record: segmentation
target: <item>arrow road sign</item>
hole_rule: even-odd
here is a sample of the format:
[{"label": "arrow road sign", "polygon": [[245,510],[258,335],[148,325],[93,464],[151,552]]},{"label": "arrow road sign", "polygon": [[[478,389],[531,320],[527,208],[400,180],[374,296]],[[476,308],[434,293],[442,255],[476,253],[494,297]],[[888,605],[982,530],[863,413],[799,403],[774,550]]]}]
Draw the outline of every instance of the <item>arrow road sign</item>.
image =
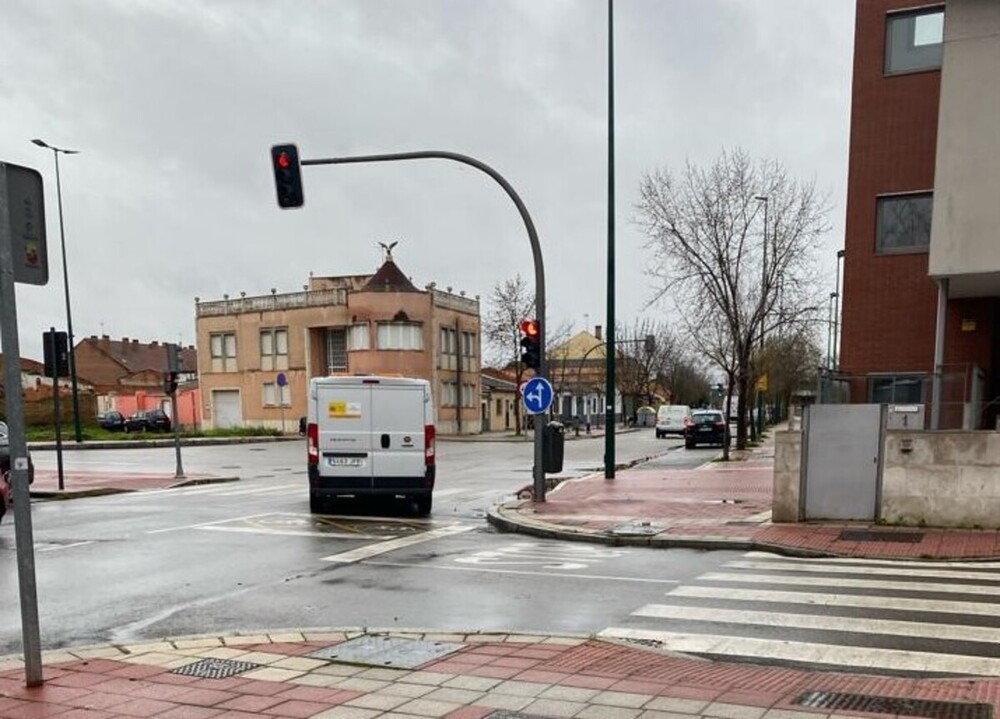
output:
[{"label": "arrow road sign", "polygon": [[540,414],[546,412],[552,404],[554,396],[553,388],[550,382],[543,377],[535,377],[526,382],[523,393],[523,401],[526,408],[531,414]]}]

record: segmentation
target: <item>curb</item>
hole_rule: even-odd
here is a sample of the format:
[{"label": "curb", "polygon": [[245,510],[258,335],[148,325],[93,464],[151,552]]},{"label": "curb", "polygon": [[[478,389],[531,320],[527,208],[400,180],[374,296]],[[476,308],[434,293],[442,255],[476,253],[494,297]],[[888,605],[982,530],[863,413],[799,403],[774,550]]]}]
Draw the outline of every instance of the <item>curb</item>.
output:
[{"label": "curb", "polygon": [[[31,499],[50,500],[55,500],[59,501],[91,497],[130,493],[144,491],[140,489],[121,487],[95,487],[90,489],[72,490],[30,490],[29,495]],[[205,485],[240,481],[240,477],[233,476],[225,477],[212,477],[189,479],[154,489],[175,489],[192,486]]]},{"label": "curb", "polygon": [[[121,449],[139,449],[155,447],[175,447],[173,437],[161,439],[123,440],[117,441],[102,440],[77,443],[71,441],[62,443],[62,451]],[[285,442],[303,440],[299,435],[294,436],[262,436],[258,437],[180,438],[180,445],[184,447]],[[56,442],[30,442],[28,448],[32,451],[54,451],[58,448]]]}]

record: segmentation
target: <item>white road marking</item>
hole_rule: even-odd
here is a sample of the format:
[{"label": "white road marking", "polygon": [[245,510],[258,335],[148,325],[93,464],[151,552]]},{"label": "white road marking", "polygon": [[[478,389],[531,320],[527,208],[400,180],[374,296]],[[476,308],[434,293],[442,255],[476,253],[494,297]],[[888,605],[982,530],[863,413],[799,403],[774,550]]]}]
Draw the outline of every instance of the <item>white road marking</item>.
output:
[{"label": "white road marking", "polygon": [[268,515],[264,514],[257,514],[240,517],[224,519],[207,522],[178,526],[153,530],[147,530],[146,534],[155,534],[199,528],[220,524],[234,522],[244,521]]},{"label": "white road marking", "polygon": [[[866,566],[881,566],[898,567],[902,565],[909,567],[927,567],[931,568],[952,567],[966,569],[972,568],[979,569],[1000,569],[1000,563],[996,562],[962,561],[957,562],[939,561],[926,561],[902,560],[897,562],[890,560],[869,560],[858,558],[835,557],[822,559],[823,564],[854,564]],[[786,557],[765,552],[758,552],[754,551],[743,554],[748,558],[763,558],[793,563],[814,563],[818,561],[814,558]]]},{"label": "white road marking", "polygon": [[1000,606],[978,602],[928,600],[883,596],[865,596],[824,593],[794,592],[694,586],[676,588],[667,595],[698,598],[800,604],[821,607],[833,605],[862,608],[987,616],[1000,616]]},{"label": "white road marking", "polygon": [[39,553],[44,552],[51,552],[76,547],[90,545],[96,542],[92,540],[88,540],[62,545],[54,546],[43,548],[37,550]]},{"label": "white road marking", "polygon": [[212,525],[197,528],[204,531],[212,531],[261,534],[267,535],[317,537],[336,539],[355,539],[359,540],[374,539],[395,539],[391,537],[350,533],[338,533],[315,531],[287,530],[264,527],[239,527]]},{"label": "white road marking", "polygon": [[[476,566],[425,565],[419,569],[473,572],[516,575],[550,577],[554,576],[551,572],[521,570],[493,569]],[[573,578],[589,580],[654,584],[677,584],[678,580],[655,579],[617,576],[567,573],[560,573],[556,576],[563,578]],[[365,565],[412,569],[416,568],[412,564],[374,561],[366,561]]]},{"label": "white road marking", "polygon": [[475,526],[467,525],[451,525],[431,530],[414,535],[377,543],[321,558],[322,561],[341,563],[355,563],[379,555],[417,544],[426,542],[472,530]]},{"label": "white road marking", "polygon": [[1000,628],[966,625],[957,625],[848,617],[790,613],[651,604],[640,608],[631,614],[638,616],[674,620],[781,627],[854,633],[915,637],[938,640],[1000,643]]},{"label": "white road marking", "polygon": [[[938,583],[911,581],[888,581],[837,577],[829,580],[830,584],[837,587],[864,588],[883,590],[938,593],[969,594],[996,596],[1000,587],[988,585],[951,583]],[[817,578],[808,576],[796,577],[774,574],[747,574],[712,572],[700,576],[698,580],[725,582],[756,583],[772,585],[816,586]]]},{"label": "white road marking", "polygon": [[665,649],[678,652],[756,658],[843,667],[990,676],[1000,674],[1000,658],[954,655],[865,647],[851,647],[778,640],[769,640],[706,634],[688,634],[612,627],[601,631],[598,636],[659,641]]},{"label": "white road marking", "polygon": [[[786,564],[773,562],[732,561],[725,564],[725,568],[791,572],[841,574],[878,575],[889,575],[913,577],[944,578],[963,580],[983,580],[1000,582],[1000,572],[981,572],[950,569],[935,569],[894,565],[884,567],[829,565],[818,563]],[[809,581],[813,582],[822,581],[822,578],[810,577]],[[826,578],[831,582],[840,582],[840,578]],[[993,588],[1000,594],[1000,586]]]}]

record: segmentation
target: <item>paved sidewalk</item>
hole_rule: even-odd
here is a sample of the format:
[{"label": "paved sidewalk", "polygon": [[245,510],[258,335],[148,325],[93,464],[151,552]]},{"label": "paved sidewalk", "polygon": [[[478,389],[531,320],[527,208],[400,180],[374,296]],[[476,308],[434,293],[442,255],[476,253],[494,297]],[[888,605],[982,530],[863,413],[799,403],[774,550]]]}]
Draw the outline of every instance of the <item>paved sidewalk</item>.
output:
[{"label": "paved sidewalk", "polygon": [[545,502],[519,501],[493,508],[488,515],[490,523],[504,530],[551,538],[598,542],[607,544],[771,551],[796,556],[835,556],[904,559],[976,560],[1000,558],[1000,532],[993,530],[973,530],[890,527],[864,523],[833,523],[771,524],[770,514],[773,480],[773,445],[765,444],[738,461],[708,463],[695,470],[638,467],[616,473],[615,480],[605,480],[602,473],[564,482],[548,493]]},{"label": "paved sidewalk", "polygon": [[[44,655],[44,686],[27,689],[20,659],[0,659],[0,718],[123,719],[130,716],[163,719],[259,719],[280,718],[355,719],[441,717],[453,719],[578,717],[582,719],[788,719],[818,717],[946,716],[941,713],[917,714],[916,700],[951,703],[949,716],[986,716],[1000,705],[1000,680],[985,678],[922,680],[853,674],[837,674],[701,660],[667,655],[656,650],[582,637],[475,633],[425,633],[417,631],[305,630],[238,636],[205,636],[169,639],[144,644],[51,651]],[[830,693],[869,696],[879,713],[829,713]]]},{"label": "paved sidewalk", "polygon": [[68,499],[143,490],[237,481],[240,477],[198,473],[185,474],[184,478],[178,478],[172,473],[133,473],[91,472],[79,470],[64,471],[64,489],[59,491],[57,470],[35,470],[35,480],[30,488],[30,494],[33,498],[56,499]]}]

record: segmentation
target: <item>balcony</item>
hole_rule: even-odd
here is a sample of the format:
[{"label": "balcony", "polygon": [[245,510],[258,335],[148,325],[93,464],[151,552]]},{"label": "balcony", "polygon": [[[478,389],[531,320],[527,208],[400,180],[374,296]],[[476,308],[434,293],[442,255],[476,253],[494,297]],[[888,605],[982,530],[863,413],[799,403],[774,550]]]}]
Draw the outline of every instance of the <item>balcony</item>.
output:
[{"label": "balcony", "polygon": [[196,318],[232,315],[245,313],[295,309],[314,307],[322,307],[346,304],[346,290],[340,289],[319,290],[280,294],[276,293],[258,296],[243,296],[236,298],[225,297],[218,301],[196,301]]}]

